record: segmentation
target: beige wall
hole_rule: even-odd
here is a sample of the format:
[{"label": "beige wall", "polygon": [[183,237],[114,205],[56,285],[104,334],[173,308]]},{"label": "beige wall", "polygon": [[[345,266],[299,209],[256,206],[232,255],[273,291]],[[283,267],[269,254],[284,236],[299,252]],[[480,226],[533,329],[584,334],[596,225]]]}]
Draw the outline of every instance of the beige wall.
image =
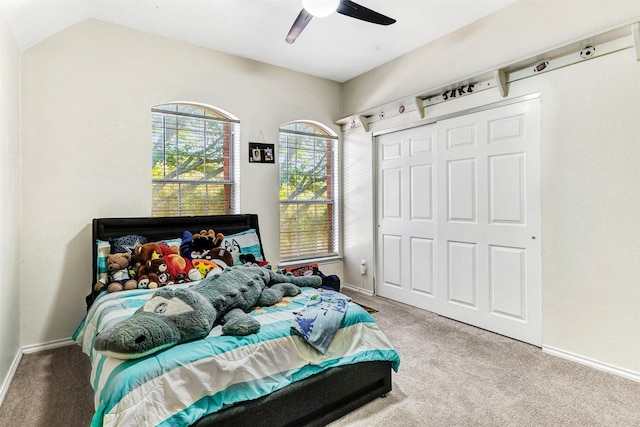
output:
[{"label": "beige wall", "polygon": [[313,119],[333,127],[334,113],[340,109],[340,87],[338,83],[131,30],[96,20],[79,22],[22,53],[22,65],[23,229],[29,231],[22,234],[24,264],[22,282],[21,345],[36,344],[70,336],[84,315],[84,297],[91,288],[91,220],[95,217],[126,216],[149,216],[151,211],[150,158],[150,108],[155,105],[177,100],[195,101],[220,107],[241,118],[241,211],[258,213],[266,253],[272,262],[278,262],[278,202],[279,174],[277,164],[248,164],[248,142],[257,140],[261,132],[267,142],[277,143],[279,125],[298,119]]},{"label": "beige wall", "polygon": [[20,70],[19,51],[1,8],[0,9],[0,199],[0,254],[3,270],[0,280],[0,402],[7,375],[19,348],[20,320],[19,315],[20,297],[20,173],[19,114],[19,76]]},{"label": "beige wall", "polygon": [[[636,242],[640,232],[640,136],[640,65],[632,48],[518,82],[510,85],[509,99],[538,92],[541,100],[541,157],[543,346],[638,377],[640,369],[640,247]],[[579,2],[527,2],[518,3],[435,43],[419,49],[400,59],[346,83],[344,89],[345,116],[431,88],[442,82],[452,82],[522,57],[524,53],[544,50],[575,39],[578,34],[587,34],[607,29],[622,22],[640,21],[640,2]],[[398,117],[374,123],[367,134],[360,128],[345,132],[344,137],[345,280],[371,291],[374,282],[370,274],[361,282],[357,264],[361,257],[373,262],[372,246],[374,225],[372,134],[406,124],[417,117]],[[495,88],[480,93],[427,108],[427,117],[433,117],[502,100]]]}]

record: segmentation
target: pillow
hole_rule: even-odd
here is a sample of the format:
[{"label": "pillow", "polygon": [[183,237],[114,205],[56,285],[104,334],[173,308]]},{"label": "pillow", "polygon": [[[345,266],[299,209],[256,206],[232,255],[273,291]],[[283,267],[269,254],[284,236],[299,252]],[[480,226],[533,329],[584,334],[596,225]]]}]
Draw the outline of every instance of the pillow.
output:
[{"label": "pillow", "polygon": [[231,235],[225,236],[222,246],[231,253],[233,257],[234,265],[241,265],[240,256],[242,254],[253,254],[257,262],[264,261],[261,250],[260,241],[255,229],[249,229],[249,230]]},{"label": "pillow", "polygon": [[110,241],[96,240],[97,254],[96,282],[99,281],[106,284],[108,279],[107,259],[111,251],[111,246]]},{"label": "pillow", "polygon": [[182,238],[174,238],[170,239],[159,240],[155,243],[161,244],[166,243],[169,247],[174,246],[180,247],[182,243]]},{"label": "pillow", "polygon": [[134,253],[134,249],[137,244],[142,244],[147,243],[147,238],[141,235],[133,234],[108,239],[111,246],[111,253],[127,253],[132,254]]}]

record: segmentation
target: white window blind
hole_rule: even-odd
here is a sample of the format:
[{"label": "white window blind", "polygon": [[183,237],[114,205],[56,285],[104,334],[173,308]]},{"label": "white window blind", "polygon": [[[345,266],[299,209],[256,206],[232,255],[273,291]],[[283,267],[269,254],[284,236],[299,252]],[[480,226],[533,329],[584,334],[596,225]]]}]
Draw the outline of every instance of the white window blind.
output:
[{"label": "white window blind", "polygon": [[318,125],[306,122],[294,122],[281,127],[279,137],[280,193],[280,255],[282,261],[288,261],[337,255],[338,251],[337,189],[337,165],[336,152],[337,138]]},{"label": "white window blind", "polygon": [[188,104],[166,104],[152,108],[152,216],[184,216],[234,213],[238,208],[237,180],[235,168],[234,148],[239,131],[238,121],[230,118],[218,111],[198,105]]}]

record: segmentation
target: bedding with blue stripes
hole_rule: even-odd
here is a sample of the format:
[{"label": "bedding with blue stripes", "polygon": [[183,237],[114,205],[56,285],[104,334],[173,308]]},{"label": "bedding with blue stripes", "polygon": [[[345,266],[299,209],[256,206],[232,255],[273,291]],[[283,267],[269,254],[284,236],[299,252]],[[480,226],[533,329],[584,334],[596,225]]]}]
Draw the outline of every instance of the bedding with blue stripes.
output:
[{"label": "bedding with blue stripes", "polygon": [[204,416],[239,402],[256,399],[331,367],[367,361],[391,361],[393,370],[398,371],[400,359],[396,351],[370,315],[360,306],[350,302],[341,326],[324,356],[291,330],[294,312],[302,309],[313,295],[317,295],[320,289],[302,288],[303,292],[295,297],[286,298],[275,306],[254,308],[251,314],[262,324],[259,333],[242,337],[222,335],[220,326],[215,326],[207,338],[179,345],[141,359],[123,360],[98,354],[92,347],[97,333],[130,316],[153,295],[154,290],[135,290],[101,295],[93,304],[74,334],[75,341],[89,357],[92,368],[90,380],[95,393],[94,402],[96,410],[91,426],[188,426]]}]

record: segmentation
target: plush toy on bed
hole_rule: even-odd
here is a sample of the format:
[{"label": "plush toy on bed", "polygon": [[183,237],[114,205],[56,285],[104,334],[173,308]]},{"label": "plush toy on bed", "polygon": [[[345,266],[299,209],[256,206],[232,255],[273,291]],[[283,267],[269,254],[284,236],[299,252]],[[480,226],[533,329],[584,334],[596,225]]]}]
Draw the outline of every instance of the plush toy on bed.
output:
[{"label": "plush toy on bed", "polygon": [[192,281],[201,280],[202,278],[199,271],[195,269],[189,259],[180,255],[180,247],[161,242],[159,245],[162,252],[162,258],[166,261],[167,269],[167,273],[171,276],[173,283],[182,283]]},{"label": "plush toy on bed", "polygon": [[167,263],[163,258],[157,258],[147,261],[147,273],[149,277],[151,282],[155,282],[160,287],[174,284],[172,276],[169,273]]},{"label": "plush toy on bed", "polygon": [[123,359],[131,359],[143,357],[174,345],[206,337],[215,324],[223,324],[222,330],[223,334],[243,336],[255,333],[260,329],[260,323],[247,312],[254,306],[268,306],[276,304],[285,296],[294,296],[301,292],[298,286],[319,286],[322,279],[318,276],[307,276],[297,277],[275,273],[264,268],[253,266],[238,266],[225,269],[220,275],[210,276],[203,280],[186,288],[174,287],[166,287],[156,291],[148,301],[129,318],[99,333],[96,338],[94,346],[95,350],[104,354]]},{"label": "plush toy on bed", "polygon": [[216,233],[211,229],[209,230],[202,230],[198,233],[192,235],[189,231],[183,234],[183,243],[181,247],[182,254],[191,260],[202,259],[213,261],[222,266],[229,267],[234,265],[232,254],[226,249],[222,245],[225,236],[221,233]]},{"label": "plush toy on bed", "polygon": [[[220,274],[223,269],[214,262],[209,260],[199,259],[195,259],[192,263],[194,267],[199,271],[200,275],[200,279],[204,279],[209,275]],[[194,281],[196,279],[191,279]]]},{"label": "plush toy on bed", "polygon": [[154,259],[162,258],[162,250],[160,245],[154,242],[149,242],[151,243],[139,244],[134,249],[135,264],[134,268],[137,281],[137,287],[141,289],[146,288],[156,289],[161,285],[157,282],[157,278],[150,274],[149,273],[149,262]]},{"label": "plush toy on bed", "polygon": [[116,253],[114,254],[110,254],[107,258],[108,280],[106,284],[102,282],[98,281],[94,287],[95,290],[100,291],[106,288],[108,292],[115,292],[125,290],[137,289],[137,281],[130,276],[129,265],[131,261],[131,255],[127,253]]},{"label": "plush toy on bed", "polygon": [[190,260],[178,254],[167,254],[164,258],[167,264],[169,274],[172,276],[175,283],[181,283],[200,280],[202,279],[200,271],[196,268],[194,266]]},{"label": "plush toy on bed", "polygon": [[144,274],[142,275],[138,275],[136,279],[137,279],[137,288],[140,289],[154,289],[158,288],[158,283],[154,281],[152,281],[148,275]]},{"label": "plush toy on bed", "polygon": [[149,243],[141,244],[136,245],[134,251],[136,262],[141,266],[147,263],[149,260],[162,257],[162,249],[159,244],[154,242]]}]

